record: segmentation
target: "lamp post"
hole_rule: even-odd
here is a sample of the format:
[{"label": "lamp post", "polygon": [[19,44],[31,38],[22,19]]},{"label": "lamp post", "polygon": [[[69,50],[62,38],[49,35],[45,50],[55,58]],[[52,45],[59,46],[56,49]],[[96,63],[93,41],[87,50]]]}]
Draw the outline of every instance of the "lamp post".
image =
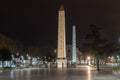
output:
[{"label": "lamp post", "polygon": [[117,64],[119,67],[120,63],[120,58],[118,54],[117,56]]},{"label": "lamp post", "polygon": [[88,65],[91,65],[90,61],[90,57],[88,55],[87,59]]},{"label": "lamp post", "polygon": [[44,63],[46,64],[47,63],[46,58],[46,56],[44,56]]}]

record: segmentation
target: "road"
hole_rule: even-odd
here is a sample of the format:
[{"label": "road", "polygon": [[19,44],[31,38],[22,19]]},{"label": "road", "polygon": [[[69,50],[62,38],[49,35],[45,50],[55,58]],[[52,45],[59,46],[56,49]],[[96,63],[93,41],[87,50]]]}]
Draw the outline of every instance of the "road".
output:
[{"label": "road", "polygon": [[63,69],[51,68],[47,69],[49,68],[37,68],[19,69],[8,71],[6,71],[0,72],[0,80],[93,80],[93,72],[90,67],[86,66],[82,66],[84,67],[74,68],[67,68]]}]

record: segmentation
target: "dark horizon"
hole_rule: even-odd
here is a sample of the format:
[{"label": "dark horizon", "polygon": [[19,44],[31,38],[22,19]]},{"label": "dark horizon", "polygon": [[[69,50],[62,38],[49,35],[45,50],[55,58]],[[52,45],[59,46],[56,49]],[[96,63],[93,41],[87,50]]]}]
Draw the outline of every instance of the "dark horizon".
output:
[{"label": "dark horizon", "polygon": [[85,0],[79,1],[80,0],[72,1],[71,2],[67,0],[66,1],[62,1],[60,0],[52,2],[48,0],[34,0],[36,1],[28,0],[20,0],[22,1],[10,0],[12,1],[6,0],[8,1],[1,1],[0,4],[0,28],[1,26],[0,33],[1,33],[7,36],[21,41],[27,45],[35,45],[39,46],[46,45],[54,45],[56,48],[57,44],[57,40],[58,18],[58,11],[62,3],[64,5],[65,11],[66,17],[65,15],[66,23],[66,42],[67,44],[71,44],[72,42],[72,26],[74,25],[76,26],[77,42],[78,45],[83,43],[85,35],[88,33],[90,24],[94,24],[99,27],[102,28],[102,34],[103,38],[107,39],[110,41],[116,40],[119,38],[120,26],[119,28],[120,22],[119,24],[120,18],[120,4],[119,6],[120,1],[106,0],[102,1],[90,0],[92,1],[87,0],[83,1]]}]

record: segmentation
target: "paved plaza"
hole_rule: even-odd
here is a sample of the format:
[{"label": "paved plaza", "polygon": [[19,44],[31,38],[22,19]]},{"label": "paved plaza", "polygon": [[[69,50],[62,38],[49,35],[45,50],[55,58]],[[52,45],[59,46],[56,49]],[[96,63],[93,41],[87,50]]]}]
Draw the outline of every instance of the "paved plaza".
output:
[{"label": "paved plaza", "polygon": [[52,68],[36,68],[20,69],[10,70],[4,71],[2,72],[1,70],[0,75],[0,80],[120,80],[120,78],[118,78],[114,76],[111,75],[110,72],[103,72],[105,71],[97,72],[97,71],[92,69],[91,67],[87,66],[80,66],[82,67],[74,68],[66,68],[62,69]]}]

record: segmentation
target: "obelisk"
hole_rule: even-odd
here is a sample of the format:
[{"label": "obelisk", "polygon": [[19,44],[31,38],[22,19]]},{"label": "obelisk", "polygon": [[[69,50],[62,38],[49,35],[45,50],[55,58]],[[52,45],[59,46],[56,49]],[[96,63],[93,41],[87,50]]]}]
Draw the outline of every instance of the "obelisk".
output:
[{"label": "obelisk", "polygon": [[65,27],[65,13],[63,5],[61,5],[61,6],[58,13],[58,41],[57,54],[57,66],[58,68],[67,67],[66,53],[66,40]]},{"label": "obelisk", "polygon": [[73,26],[72,39],[72,64],[76,65],[76,31],[75,26]]}]

